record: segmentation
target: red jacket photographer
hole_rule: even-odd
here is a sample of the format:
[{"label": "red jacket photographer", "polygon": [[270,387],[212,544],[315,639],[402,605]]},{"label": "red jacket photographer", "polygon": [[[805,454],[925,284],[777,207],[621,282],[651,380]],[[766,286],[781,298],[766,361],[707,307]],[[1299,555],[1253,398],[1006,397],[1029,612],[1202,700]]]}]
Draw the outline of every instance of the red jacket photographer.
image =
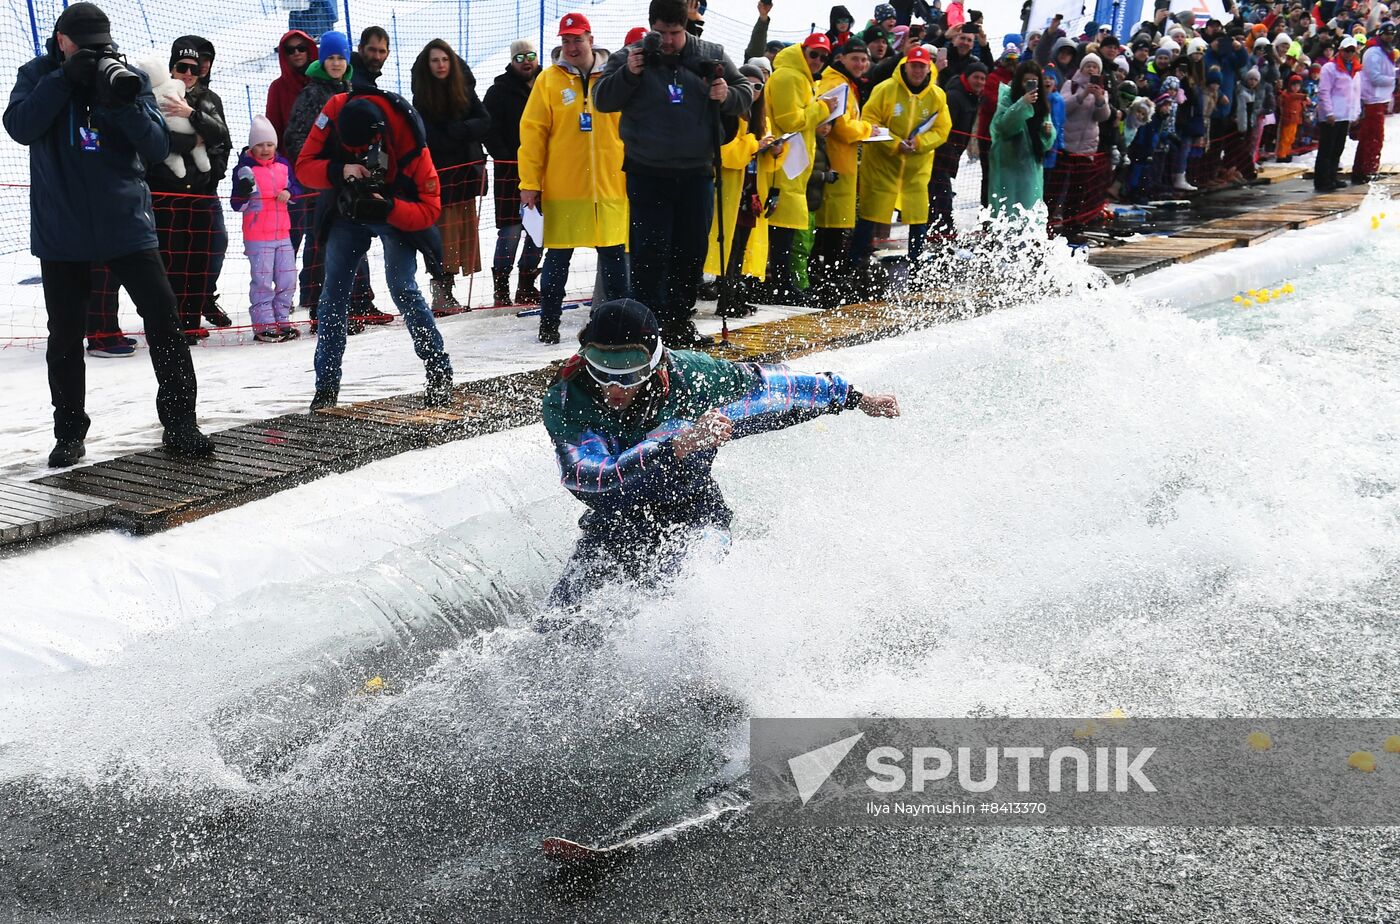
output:
[{"label": "red jacket photographer", "polygon": [[340,112],[350,100],[368,100],[380,109],[384,117],[385,150],[390,154],[385,178],[392,204],[387,220],[390,226],[405,232],[418,232],[433,226],[441,211],[439,179],[425,142],[421,121],[408,102],[395,94],[379,91],[358,91],[332,97],[317,118],[296,162],[296,176],[304,187],[319,189],[342,189],[346,183],[342,168],[357,161],[355,156],[363,153],[367,146],[349,147],[341,142],[336,127]]}]

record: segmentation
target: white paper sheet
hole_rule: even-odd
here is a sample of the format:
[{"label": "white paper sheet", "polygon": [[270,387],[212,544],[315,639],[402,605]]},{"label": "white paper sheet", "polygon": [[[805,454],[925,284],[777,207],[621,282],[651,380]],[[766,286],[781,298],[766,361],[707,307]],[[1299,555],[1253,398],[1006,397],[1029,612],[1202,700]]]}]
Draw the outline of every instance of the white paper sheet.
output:
[{"label": "white paper sheet", "polygon": [[821,95],[820,99],[832,99],[835,103],[835,107],[822,124],[829,123],[842,116],[846,111],[848,104],[849,84],[843,83]]},{"label": "white paper sheet", "polygon": [[872,131],[871,137],[865,139],[865,143],[882,142],[889,142],[897,140],[889,131],[888,129],[882,126],[876,126]]},{"label": "white paper sheet", "polygon": [[533,207],[524,207],[521,214],[523,228],[530,238],[538,247],[543,247],[544,223],[542,212],[538,209]]},{"label": "white paper sheet", "polygon": [[784,172],[789,179],[795,179],[805,171],[811,163],[811,159],[804,138],[801,134],[794,134],[787,143],[786,152],[782,165]]}]

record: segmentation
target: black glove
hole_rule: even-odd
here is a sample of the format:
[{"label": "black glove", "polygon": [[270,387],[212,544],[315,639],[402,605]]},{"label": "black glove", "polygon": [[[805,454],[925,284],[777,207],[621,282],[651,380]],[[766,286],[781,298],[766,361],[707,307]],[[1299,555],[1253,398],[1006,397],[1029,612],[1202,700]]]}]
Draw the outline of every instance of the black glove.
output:
[{"label": "black glove", "polygon": [[[249,199],[256,191],[256,183],[250,169],[246,167],[242,167],[239,171],[237,178],[233,186],[233,195],[238,198],[243,199]],[[247,171],[246,175],[243,171]]]},{"label": "black glove", "polygon": [[80,49],[72,55],[67,57],[62,66],[62,70],[66,79],[75,86],[92,86],[96,77],[98,54],[94,49]]}]

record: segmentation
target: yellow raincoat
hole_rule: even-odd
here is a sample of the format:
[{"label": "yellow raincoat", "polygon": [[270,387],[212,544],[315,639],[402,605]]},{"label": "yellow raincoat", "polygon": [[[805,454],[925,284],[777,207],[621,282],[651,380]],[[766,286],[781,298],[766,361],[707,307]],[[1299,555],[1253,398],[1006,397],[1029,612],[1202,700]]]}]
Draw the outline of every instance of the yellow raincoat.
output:
[{"label": "yellow raincoat", "polygon": [[854,227],[856,214],[857,176],[859,167],[860,143],[870,137],[874,126],[861,119],[858,88],[844,75],[830,66],[823,72],[817,91],[820,96],[844,84],[848,85],[848,99],[846,112],[833,122],[831,132],[824,142],[830,169],[838,174],[837,182],[824,188],[822,204],[816,214],[816,227],[821,228],[848,229]]},{"label": "yellow raincoat", "polygon": [[[747,120],[740,118],[736,137],[722,148],[723,181],[723,202],[725,226],[725,256],[729,257],[735,237],[741,195],[746,169],[758,150],[759,140],[749,132]],[[768,254],[767,232],[768,220],[759,215],[751,232],[746,247],[742,269],[742,274],[760,279],[765,279]],[[709,250],[704,272],[717,276],[722,274],[718,242],[718,223],[712,219]],[[770,185],[770,178],[776,162],[771,154],[765,154],[760,159],[757,176],[758,197],[765,201]]]},{"label": "yellow raincoat", "polygon": [[[931,67],[927,86],[916,95],[907,85],[902,64],[892,77],[874,88],[862,115],[868,122],[887,127],[896,141],[867,144],[863,152],[859,181],[859,214],[862,219],[878,223],[890,223],[894,209],[899,210],[903,222],[910,225],[927,224],[929,216],[928,188],[935,150],[950,134],[952,122],[944,91],[937,87],[937,67]],[[903,154],[900,143],[931,116],[935,117],[933,125],[917,138],[915,154]]]},{"label": "yellow raincoat", "polygon": [[[619,133],[620,113],[600,113],[593,106],[593,91],[608,56],[598,52],[596,64],[586,81],[561,59],[538,75],[521,119],[518,164],[521,190],[541,191],[545,248],[557,249],[614,246],[627,243],[630,227],[624,175],[622,168],[624,149]],[[591,117],[592,131],[582,131],[581,116]]]},{"label": "yellow raincoat", "polygon": [[769,221],[770,226],[806,231],[810,227],[806,188],[816,150],[816,128],[831,114],[825,104],[817,99],[817,84],[806,61],[804,47],[794,44],[780,51],[774,61],[774,72],[765,89],[770,130],[778,136],[800,131],[810,159],[807,168],[795,178],[790,179],[780,166],[774,171],[769,171],[772,181],[781,191],[776,211]]}]

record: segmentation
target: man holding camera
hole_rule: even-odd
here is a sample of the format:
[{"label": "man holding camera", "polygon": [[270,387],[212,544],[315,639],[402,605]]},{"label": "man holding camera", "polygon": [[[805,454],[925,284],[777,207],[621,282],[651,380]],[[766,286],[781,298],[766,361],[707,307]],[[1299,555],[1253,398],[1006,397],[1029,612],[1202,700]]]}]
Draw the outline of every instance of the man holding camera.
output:
[{"label": "man holding camera", "polygon": [[31,148],[31,251],[40,261],[49,331],[46,359],[54,414],[56,445],[48,460],[51,467],[71,466],[83,457],[90,420],[85,412],[85,374],[83,348],[92,264],[105,264],[129,293],[143,321],[158,386],[157,409],[167,448],[180,456],[212,453],[213,443],[195,426],[196,378],[188,347],[178,325],[175,300],[158,248],[150,195],[144,181],[145,166],[161,162],[169,152],[169,138],[145,75],[125,67],[112,42],[108,18],[95,4],[79,1],[60,14],[46,53],[21,67],[3,119],[6,130],[18,142]]},{"label": "man holding camera", "polygon": [[315,359],[316,387],[311,410],[337,405],[352,289],[356,269],[376,236],[381,240],[390,291],[410,333],[417,356],[424,361],[427,378],[425,406],[438,408],[451,402],[452,368],[440,334],[415,279],[418,250],[442,252],[434,225],[441,211],[439,179],[426,146],[421,120],[408,102],[396,94],[373,90],[334,95],[319,114],[296,162],[297,180],[309,188],[337,190],[336,206],[326,212],[320,232],[325,239],[325,278],[317,311],[318,331]]},{"label": "man holding camera", "polygon": [[724,140],[720,118],[746,116],[752,103],[752,88],[719,46],[687,34],[688,15],[685,0],[652,0],[648,17],[652,30],[643,41],[612,54],[595,92],[599,112],[619,112],[630,215],[630,245],[633,298],[653,309],[660,323],[662,339],[671,347],[688,348],[713,342],[699,336],[691,319],[708,246],[715,201],[715,175],[719,149]]}]

